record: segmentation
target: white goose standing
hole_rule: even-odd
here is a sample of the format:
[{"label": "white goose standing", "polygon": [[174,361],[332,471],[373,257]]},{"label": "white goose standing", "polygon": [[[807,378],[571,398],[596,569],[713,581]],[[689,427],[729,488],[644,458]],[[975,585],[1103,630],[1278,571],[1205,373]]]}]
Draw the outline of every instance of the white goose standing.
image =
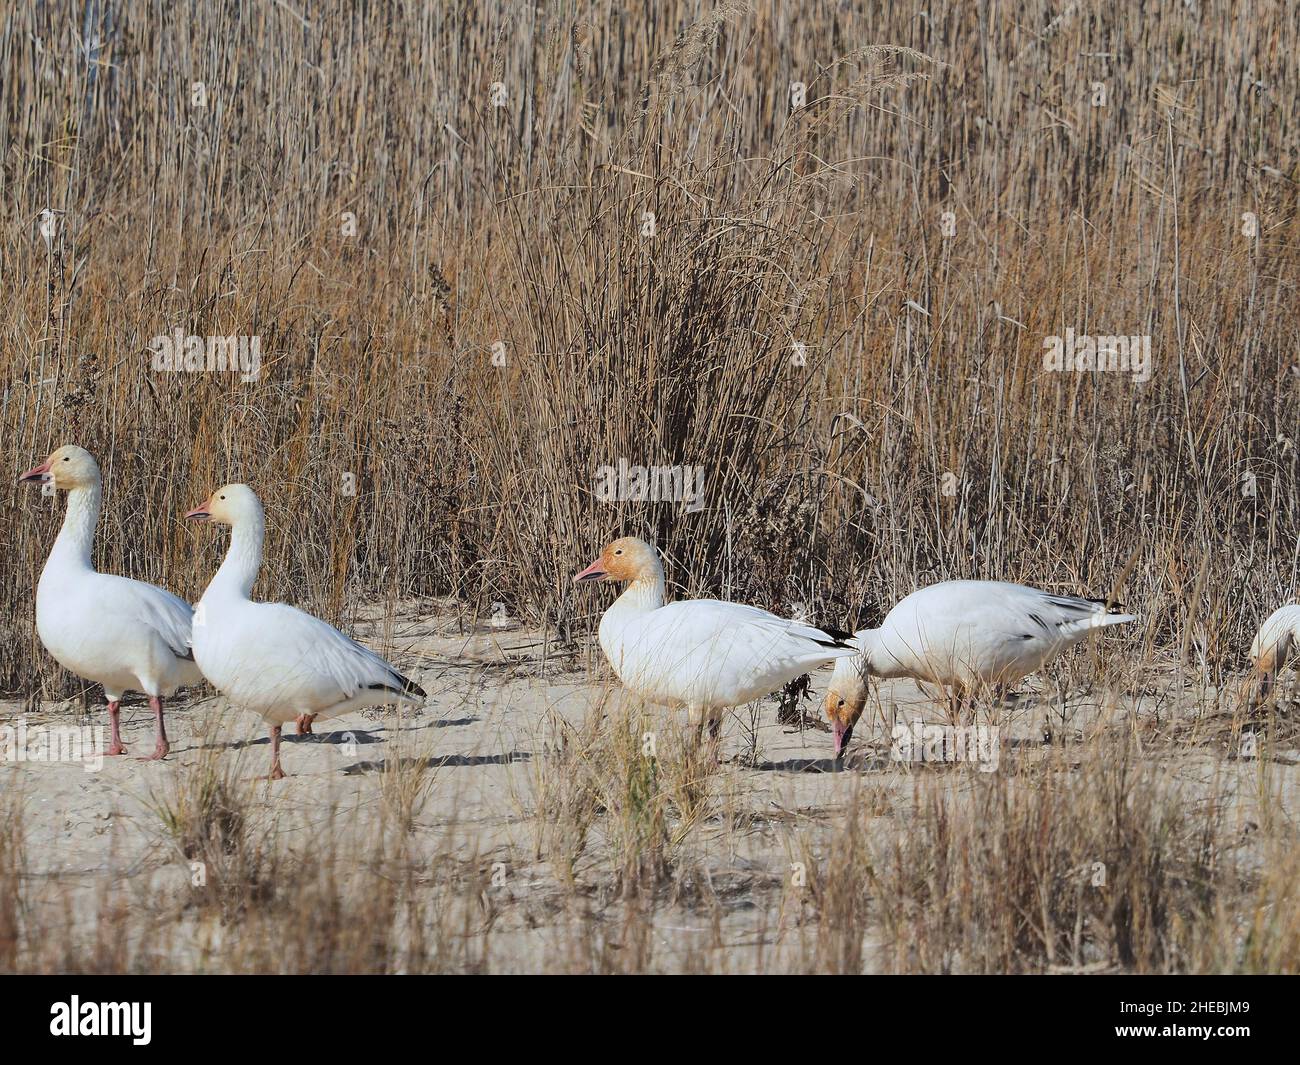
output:
[{"label": "white goose standing", "polygon": [[1108,607],[1105,601],[1060,595],[1017,584],[993,581],[960,580],[944,582],[911,592],[890,611],[879,628],[856,633],[863,654],[837,662],[825,699],[825,711],[833,727],[836,759],[841,758],[866,703],[868,677],[909,678],[949,688],[955,698],[968,698],[978,689],[998,690],[1014,684],[1096,629],[1136,620],[1135,616]]},{"label": "white goose standing", "polygon": [[857,653],[849,634],[787,619],[754,607],[718,600],[689,600],[666,604],[663,568],[653,547],[638,538],[626,537],[611,542],[592,564],[575,576],[575,582],[598,580],[628,582],[628,587],[602,617],[599,627],[600,646],[626,688],[652,703],[688,708],[691,724],[701,731],[707,719],[712,739],[718,739],[723,711],[773,692],[808,671]]},{"label": "white goose standing", "polygon": [[301,732],[314,717],[328,718],[365,706],[423,702],[425,692],[375,653],[361,646],[326,622],[286,604],[251,601],[249,597],[261,567],[265,526],[262,504],[250,487],[231,483],[217,490],[204,504],[189,511],[185,517],[230,525],[232,532],[226,557],[197,605],[193,643],[196,660],[208,680],[234,704],[259,714],[270,727],[272,750],[271,779],[281,779],[280,746],[282,725],[297,718]]},{"label": "white goose standing", "polygon": [[163,759],[170,750],[164,723],[163,700],[181,686],[199,684],[203,679],[189,648],[192,612],[186,602],[155,585],[95,571],[91,554],[102,498],[102,477],[97,463],[89,452],[72,444],[56,449],[45,462],[20,475],[19,481],[46,484],[69,493],[64,521],[40,576],[36,598],[37,632],[48,653],[66,669],[105,688],[111,729],[110,755],[124,754],[119,722],[120,700],[128,689],[147,694],[156,720],[156,746],[149,759]]}]

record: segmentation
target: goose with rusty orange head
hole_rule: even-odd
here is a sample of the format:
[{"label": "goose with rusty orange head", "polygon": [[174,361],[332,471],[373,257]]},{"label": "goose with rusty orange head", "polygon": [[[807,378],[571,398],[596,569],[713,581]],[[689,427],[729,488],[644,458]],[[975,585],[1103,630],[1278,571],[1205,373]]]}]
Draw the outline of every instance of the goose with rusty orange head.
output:
[{"label": "goose with rusty orange head", "polygon": [[1264,621],[1253,641],[1250,653],[1257,677],[1256,700],[1263,703],[1271,694],[1277,675],[1287,662],[1300,639],[1300,605],[1290,604],[1277,609]]},{"label": "goose with rusty orange head", "polygon": [[699,733],[707,721],[712,738],[718,739],[724,710],[758,699],[810,671],[856,653],[850,634],[781,617],[756,607],[710,599],[665,602],[665,574],[657,552],[649,543],[635,537],[623,537],[608,544],[593,563],[574,576],[575,582],[613,582],[627,586],[600,619],[599,642],[615,673],[628,691],[652,704],[685,708]]}]

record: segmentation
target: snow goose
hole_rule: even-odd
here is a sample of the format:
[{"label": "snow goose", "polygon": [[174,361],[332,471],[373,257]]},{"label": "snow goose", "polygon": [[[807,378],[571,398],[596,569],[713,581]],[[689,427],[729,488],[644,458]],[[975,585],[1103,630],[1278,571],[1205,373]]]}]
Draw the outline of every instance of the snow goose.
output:
[{"label": "snow goose", "polygon": [[65,668],[83,678],[104,686],[112,737],[107,755],[124,755],[119,724],[120,699],[128,689],[147,694],[156,722],[156,746],[149,759],[162,759],[170,752],[164,724],[163,700],[180,687],[203,681],[189,648],[192,612],[188,604],[163,589],[135,580],[95,571],[91,553],[102,499],[102,477],[97,463],[89,451],[67,444],[53,452],[45,462],[20,475],[19,481],[46,484],[68,493],[64,522],[40,576],[36,597],[37,632],[48,653]]},{"label": "snow goose", "polygon": [[1284,665],[1300,632],[1300,605],[1287,605],[1278,609],[1265,620],[1252,644],[1250,654],[1258,674],[1258,699],[1262,701],[1268,698],[1276,675]]},{"label": "snow goose", "polygon": [[315,717],[329,718],[357,708],[402,702],[420,704],[426,693],[387,662],[320,619],[285,604],[252,601],[249,597],[261,567],[265,526],[262,504],[247,485],[231,484],[218,489],[206,502],[186,513],[187,518],[230,525],[231,537],[227,555],[196,608],[193,645],[196,660],[208,680],[234,704],[259,714],[270,728],[272,751],[271,779],[281,779],[280,748],[282,724],[297,718],[301,732]]},{"label": "snow goose", "polygon": [[939,583],[910,593],[890,611],[879,628],[856,633],[863,654],[837,662],[825,698],[825,711],[833,727],[836,759],[841,758],[866,703],[868,677],[905,678],[934,683],[968,698],[979,687],[998,690],[1016,683],[1098,628],[1137,620],[1102,601],[1055,594],[1007,582],[963,580]]},{"label": "snow goose", "polygon": [[665,604],[664,572],[655,550],[641,539],[627,537],[612,541],[592,564],[575,576],[574,581],[616,581],[629,585],[601,618],[598,641],[624,687],[651,703],[687,708],[699,735],[707,719],[712,739],[717,740],[725,708],[745,704],[778,689],[803,673],[855,653],[849,634],[783,618],[755,607],[714,600],[691,600]]}]

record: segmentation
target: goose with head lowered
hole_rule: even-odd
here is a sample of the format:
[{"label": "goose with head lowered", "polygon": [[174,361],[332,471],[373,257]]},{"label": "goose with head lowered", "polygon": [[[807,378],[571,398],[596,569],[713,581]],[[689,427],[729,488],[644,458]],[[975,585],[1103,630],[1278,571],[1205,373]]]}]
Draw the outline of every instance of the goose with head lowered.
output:
[{"label": "goose with head lowered", "polygon": [[825,711],[833,728],[836,759],[841,759],[867,700],[868,678],[909,678],[946,688],[958,703],[982,690],[1000,693],[1100,628],[1137,620],[1106,601],[1060,595],[1013,583],[976,580],[945,581],[910,593],[889,612],[880,627],[856,633],[863,653],[837,662],[825,698]]},{"label": "goose with head lowered", "polygon": [[327,719],[363,707],[400,703],[421,704],[426,692],[378,655],[354,641],[329,624],[287,604],[252,601],[250,595],[261,566],[265,528],[263,506],[251,487],[230,483],[214,492],[206,502],[186,513],[187,518],[230,525],[230,543],[225,559],[197,605],[193,643],[195,658],[207,679],[234,704],[260,715],[270,728],[272,752],[271,780],[284,777],[280,762],[281,728],[288,721],[297,719],[300,731],[316,717]]},{"label": "goose with head lowered", "polygon": [[163,701],[180,687],[203,682],[190,648],[192,610],[186,602],[155,585],[96,571],[92,559],[94,536],[102,501],[102,476],[93,455],[79,446],[67,445],[58,448],[41,464],[20,475],[19,482],[39,483],[68,493],[64,520],[41,574],[36,595],[37,631],[43,645],[55,660],[74,674],[104,686],[112,735],[107,755],[124,755],[119,722],[120,701],[127,690],[146,693],[156,720],[156,745],[150,759],[163,759],[170,750],[164,723]]},{"label": "goose with head lowered", "polygon": [[612,541],[592,564],[575,576],[574,581],[615,581],[628,586],[601,618],[598,633],[602,649],[625,688],[653,704],[686,707],[698,734],[707,720],[713,740],[718,739],[723,711],[767,695],[808,671],[857,653],[850,634],[784,618],[752,606],[716,600],[688,600],[665,604],[665,577],[656,551],[647,543],[631,536]]},{"label": "goose with head lowered", "polygon": [[1256,701],[1263,702],[1269,698],[1276,678],[1300,640],[1300,605],[1291,604],[1280,607],[1264,621],[1253,641],[1250,653],[1257,675]]}]

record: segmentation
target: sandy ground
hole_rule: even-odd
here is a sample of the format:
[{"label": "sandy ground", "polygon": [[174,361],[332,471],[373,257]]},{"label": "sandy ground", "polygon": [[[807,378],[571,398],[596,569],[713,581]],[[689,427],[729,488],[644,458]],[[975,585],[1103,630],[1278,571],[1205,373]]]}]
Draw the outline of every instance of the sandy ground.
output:
[{"label": "sandy ground", "polygon": [[[67,763],[0,762],[2,787],[23,792],[28,874],[37,883],[60,885],[87,904],[106,885],[128,899],[185,891],[192,872],[155,811],[181,774],[212,755],[235,770],[257,815],[273,825],[280,844],[296,850],[363,843],[378,831],[387,802],[380,782],[387,759],[426,758],[434,775],[427,802],[416,816],[413,838],[433,863],[454,857],[488,878],[484,908],[490,930],[486,965],[495,971],[534,970],[573,945],[577,920],[601,920],[610,887],[599,822],[578,874],[591,885],[582,911],[539,852],[538,775],[560,718],[578,726],[613,689],[597,659],[553,646],[540,633],[485,627],[470,635],[455,633],[456,623],[411,616],[358,627],[358,636],[389,651],[430,693],[418,711],[356,713],[318,725],[314,737],[286,736],[283,757],[288,780],[270,783],[255,779],[268,768],[269,748],[263,723],[208,693],[176,703],[168,717],[172,755],[162,763],[136,761],[152,748],[152,717],[141,702],[124,709],[124,738],[131,756],[106,759],[96,772]],[[780,727],[771,701],[733,713],[726,723],[715,814],[696,826],[684,845],[693,876],[708,879],[708,905],[681,898],[656,912],[655,966],[666,969],[689,967],[701,952],[721,951],[729,969],[771,968],[783,950],[794,951],[799,933],[765,926],[772,908],[753,905],[758,892],[785,893],[802,857],[824,853],[837,813],[867,792],[878,808],[881,831],[898,831],[897,817],[910,802],[918,772],[979,772],[975,767],[930,767],[893,761],[884,729],[860,724],[846,772],[833,773],[828,732]],[[1043,757],[1044,701],[1029,694],[1006,715],[1001,758]],[[1248,759],[1222,762],[1209,740],[1185,759],[1185,772],[1192,785],[1217,771],[1241,774],[1241,818],[1248,818],[1254,764]],[[915,685],[901,682],[885,685],[881,699],[904,719],[939,720],[939,710]],[[48,704],[24,716],[19,703],[0,704],[0,725],[36,727],[84,720],[72,704]],[[1103,711],[1097,698],[1084,692],[1067,702],[1068,729],[1087,729]],[[1123,712],[1153,719],[1179,714],[1180,699],[1165,689]],[[1300,756],[1290,751],[1277,760],[1289,814],[1295,815]],[[666,728],[681,727],[670,711],[660,711]],[[825,670],[813,679],[818,696],[829,677]],[[94,709],[87,723],[104,725],[103,709]]]}]

